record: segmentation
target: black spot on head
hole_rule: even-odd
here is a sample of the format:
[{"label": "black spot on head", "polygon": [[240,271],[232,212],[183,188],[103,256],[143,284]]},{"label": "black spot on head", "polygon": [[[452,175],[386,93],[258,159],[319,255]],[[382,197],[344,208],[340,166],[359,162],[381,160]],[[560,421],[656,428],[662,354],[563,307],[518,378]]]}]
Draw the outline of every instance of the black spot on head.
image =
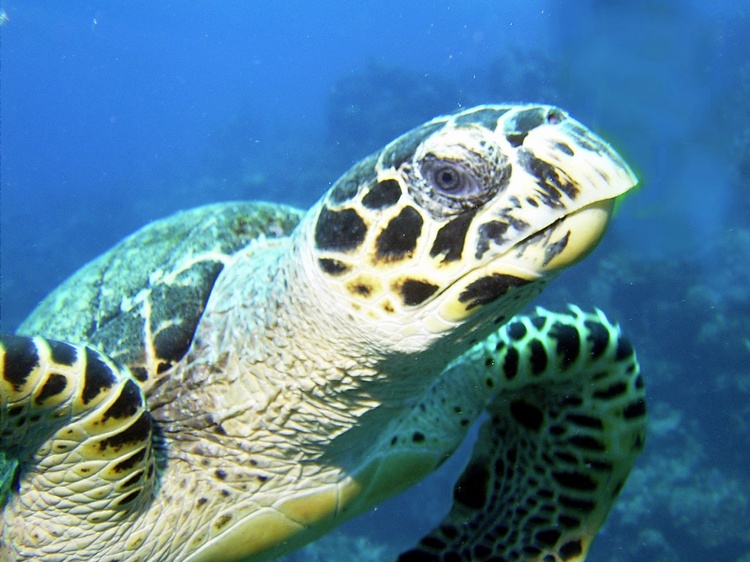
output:
[{"label": "black spot on head", "polygon": [[15,391],[19,391],[26,382],[33,369],[39,365],[39,359],[36,346],[31,338],[12,335],[2,335],[2,343],[5,350],[5,359],[3,367],[3,376],[6,381],[12,385]]},{"label": "black spot on head", "polygon": [[359,246],[363,241],[367,231],[365,223],[356,211],[352,209],[346,209],[339,211],[333,211],[324,206],[321,210],[316,223],[315,238],[316,247],[320,249],[343,251],[353,250]]},{"label": "black spot on head", "polygon": [[227,476],[227,472],[223,469],[220,468],[215,470],[215,474],[216,478],[223,481],[225,480]]},{"label": "black spot on head", "polygon": [[60,365],[71,366],[76,362],[78,356],[76,348],[68,343],[52,340],[48,340],[48,344],[50,348],[52,361]]},{"label": "black spot on head", "polygon": [[514,118],[515,132],[520,133],[528,133],[533,129],[547,122],[547,108],[535,107],[518,112]]},{"label": "black spot on head", "polygon": [[326,258],[322,258],[318,260],[319,266],[321,270],[328,274],[333,276],[341,274],[349,271],[350,267],[346,264],[338,260]]},{"label": "black spot on head", "polygon": [[377,183],[371,187],[367,194],[362,198],[362,204],[369,209],[377,210],[387,208],[395,204],[400,198],[402,194],[400,184],[395,179],[389,179]]},{"label": "black spot on head", "polygon": [[492,131],[496,131],[498,121],[504,114],[508,112],[509,108],[500,109],[490,108],[485,108],[480,110],[461,115],[455,118],[456,126],[476,124],[484,127]]},{"label": "black spot on head", "polygon": [[35,404],[42,405],[46,400],[63,392],[67,386],[67,379],[64,375],[57,373],[51,373],[48,377],[39,393],[35,399]]},{"label": "black spot on head", "polygon": [[521,286],[526,285],[529,281],[515,276],[493,273],[491,276],[483,277],[469,284],[459,297],[459,302],[468,303],[467,310],[493,302],[515,288]]},{"label": "black spot on head", "polygon": [[476,509],[480,509],[484,507],[486,502],[488,490],[488,485],[490,481],[490,475],[486,466],[478,462],[471,462],[462,474],[455,486],[453,494],[454,500],[470,508]]},{"label": "black spot on head", "polygon": [[372,287],[364,283],[356,283],[351,286],[351,290],[358,295],[366,297],[370,295],[372,291]]},{"label": "black spot on head", "polygon": [[412,441],[416,443],[420,443],[425,441],[425,435],[421,432],[417,431],[413,433],[412,437]]},{"label": "black spot on head", "polygon": [[104,422],[110,418],[120,419],[134,415],[143,404],[140,389],[134,381],[128,380],[122,388],[118,397],[106,411],[103,415],[102,420]]},{"label": "black spot on head", "polygon": [[452,262],[461,259],[464,246],[466,234],[477,211],[468,211],[461,214],[440,228],[430,251],[430,256],[435,257],[442,254],[443,256],[442,263]]},{"label": "black spot on head", "polygon": [[335,204],[341,204],[354,198],[363,184],[370,182],[375,181],[376,175],[375,169],[379,153],[378,152],[369,156],[356,164],[338,180],[332,187],[328,196],[328,200]]},{"label": "black spot on head", "polygon": [[397,139],[387,146],[383,152],[382,167],[385,169],[392,167],[397,169],[407,160],[412,158],[418,146],[428,137],[444,127],[445,122],[437,122],[423,125],[417,128]]},{"label": "black spot on head", "polygon": [[478,230],[478,239],[475,257],[479,260],[490,247],[490,242],[493,242],[497,245],[501,245],[505,240],[504,236],[510,226],[507,222],[495,221],[491,221],[481,225]]},{"label": "black spot on head", "polygon": [[539,196],[542,202],[550,207],[555,208],[565,206],[561,201],[562,195],[564,194],[571,199],[575,199],[579,192],[579,188],[566,177],[554,166],[545,161],[538,158],[531,152],[525,148],[518,151],[518,160],[522,167],[534,178],[539,189]]},{"label": "black spot on head", "polygon": [[570,237],[570,230],[563,237],[555,242],[548,244],[545,249],[545,254],[543,262],[545,266],[548,264],[565,249],[569,241]]},{"label": "black spot on head", "polygon": [[408,256],[415,250],[423,225],[423,219],[420,213],[411,206],[407,206],[395,217],[390,220],[388,224],[379,234],[376,243],[377,257],[378,261],[396,261]]},{"label": "black spot on head", "polygon": [[512,147],[516,148],[520,147],[523,143],[528,133],[524,132],[525,133],[507,133],[506,138],[509,143]]},{"label": "black spot on head", "polygon": [[607,154],[610,152],[606,145],[605,145],[589,131],[581,125],[572,121],[566,122],[565,130],[580,146],[590,151],[601,154]]},{"label": "black spot on head", "polygon": [[511,414],[520,424],[528,429],[535,431],[539,431],[544,421],[544,413],[536,406],[522,399],[518,399],[511,402],[510,410]]},{"label": "black spot on head", "polygon": [[401,284],[400,291],[401,292],[404,304],[408,306],[415,306],[420,304],[433,295],[438,288],[436,285],[423,281],[411,279],[407,279]]},{"label": "black spot on head", "polygon": [[98,395],[101,391],[109,388],[116,383],[116,378],[107,364],[103,362],[98,353],[87,347],[85,348],[86,360],[86,367],[84,377],[84,386],[82,394],[83,404],[87,404]]},{"label": "black spot on head", "polygon": [[574,152],[572,148],[566,143],[560,142],[555,142],[554,147],[558,150],[564,153],[569,156],[573,156]]}]

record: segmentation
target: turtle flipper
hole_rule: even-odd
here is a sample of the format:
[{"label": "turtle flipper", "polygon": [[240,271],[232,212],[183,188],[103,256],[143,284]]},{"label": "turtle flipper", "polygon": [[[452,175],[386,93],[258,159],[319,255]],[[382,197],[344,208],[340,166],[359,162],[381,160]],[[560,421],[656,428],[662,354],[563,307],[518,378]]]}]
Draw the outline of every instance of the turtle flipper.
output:
[{"label": "turtle flipper", "polygon": [[13,487],[17,492],[6,501],[4,517],[6,522],[15,517],[25,517],[24,524],[2,529],[2,540],[9,540],[8,534],[25,533],[34,528],[33,539],[17,537],[21,543],[53,541],[56,535],[75,524],[107,526],[150,499],[155,475],[155,464],[152,443],[152,421],[141,389],[128,369],[117,365],[101,353],[91,348],[37,337],[3,335],[0,339],[0,448],[15,471]]},{"label": "turtle flipper", "polygon": [[454,488],[452,509],[439,526],[421,540],[416,548],[401,555],[398,562],[465,560],[497,560],[511,562],[583,562],[592,540],[604,521],[645,442],[645,390],[632,346],[601,312],[585,313],[572,306],[569,313],[557,314],[540,309],[533,316],[517,318],[472,351],[471,361],[480,361],[486,366],[483,383],[489,388],[500,389],[487,406],[489,418],[482,427],[470,461]]}]

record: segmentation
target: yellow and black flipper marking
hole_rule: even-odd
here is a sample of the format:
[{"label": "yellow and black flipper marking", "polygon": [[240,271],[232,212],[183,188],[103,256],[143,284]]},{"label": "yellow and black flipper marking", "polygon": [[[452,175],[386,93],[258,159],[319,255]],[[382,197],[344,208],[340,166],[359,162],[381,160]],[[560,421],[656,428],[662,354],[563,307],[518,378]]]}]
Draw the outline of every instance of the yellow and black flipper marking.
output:
[{"label": "yellow and black flipper marking", "polygon": [[462,560],[504,562],[581,562],[625,482],[636,458],[644,446],[646,413],[645,390],[633,347],[601,312],[585,313],[573,306],[568,313],[556,314],[539,308],[534,316],[518,317],[468,353],[462,360],[483,363],[483,384],[495,394],[488,406],[489,418],[482,427],[471,460],[454,488],[452,509],[440,525],[421,540],[416,548],[399,556],[399,562],[449,562]]},{"label": "yellow and black flipper marking", "polygon": [[[0,447],[7,458],[14,459],[15,471],[10,498],[6,498],[3,517],[7,520],[17,511],[25,510],[49,521],[44,529],[54,535],[75,523],[104,530],[150,501],[155,478],[155,466],[152,442],[152,422],[142,390],[128,369],[117,365],[95,349],[37,337],[3,335],[0,339]],[[40,544],[55,538],[38,536]],[[58,531],[54,521],[65,521]]]}]

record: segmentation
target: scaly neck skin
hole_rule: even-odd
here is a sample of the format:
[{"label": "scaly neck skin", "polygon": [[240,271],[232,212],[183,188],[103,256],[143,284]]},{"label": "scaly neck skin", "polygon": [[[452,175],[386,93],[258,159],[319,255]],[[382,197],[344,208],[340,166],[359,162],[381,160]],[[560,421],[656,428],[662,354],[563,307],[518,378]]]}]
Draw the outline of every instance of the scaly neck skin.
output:
[{"label": "scaly neck skin", "polygon": [[[190,349],[180,365],[149,393],[150,410],[165,440],[160,489],[147,516],[139,519],[135,525],[145,531],[163,528],[163,522],[172,516],[177,534],[193,537],[218,536],[222,531],[213,526],[230,505],[233,521],[285,500],[338,484],[359,470],[389,420],[400,415],[442,370],[444,364],[427,364],[417,356],[390,357],[377,346],[368,328],[354,315],[309,272],[315,256],[304,253],[309,246],[304,228],[289,239],[263,241],[244,250],[225,268],[217,280]],[[187,560],[195,547],[188,539],[173,560]],[[156,550],[167,549],[170,533],[155,532]],[[320,518],[334,515],[321,507]]]},{"label": "scaly neck skin", "polygon": [[175,370],[169,396],[153,395],[154,415],[172,433],[213,432],[216,443],[237,442],[230,446],[262,465],[277,469],[280,465],[310,463],[320,469],[320,463],[347,465],[358,458],[361,451],[356,434],[341,438],[341,453],[332,453],[331,441],[350,432],[371,437],[379,431],[368,424],[384,423],[376,409],[392,417],[404,407],[442,370],[443,364],[427,365],[417,357],[388,358],[376,345],[368,331],[310,272],[314,258],[308,251],[311,226],[303,224],[291,239],[264,241],[240,253],[218,278],[183,368]]}]

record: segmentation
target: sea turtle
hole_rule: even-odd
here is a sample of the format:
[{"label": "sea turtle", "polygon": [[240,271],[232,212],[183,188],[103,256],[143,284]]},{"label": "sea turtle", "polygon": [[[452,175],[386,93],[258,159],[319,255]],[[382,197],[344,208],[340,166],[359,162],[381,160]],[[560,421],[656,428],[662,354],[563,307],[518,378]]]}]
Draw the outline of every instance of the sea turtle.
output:
[{"label": "sea turtle", "polygon": [[606,143],[558,108],[540,105],[487,105],[439,117],[403,135],[353,167],[307,213],[281,205],[237,202],[205,206],[149,224],[83,268],[47,297],[13,335],[3,336],[0,352],[0,432],[6,475],[0,549],[2,560],[86,561],[263,561],[289,552],[418,481],[454,451],[476,417],[488,412],[472,457],[455,487],[453,507],[442,523],[399,559],[405,562],[441,560],[582,561],[643,445],[645,417],[643,384],[632,347],[600,312],[538,310],[530,316],[515,316],[560,270],[578,261],[596,245],[608,223],[614,199],[637,183],[628,167]]}]

